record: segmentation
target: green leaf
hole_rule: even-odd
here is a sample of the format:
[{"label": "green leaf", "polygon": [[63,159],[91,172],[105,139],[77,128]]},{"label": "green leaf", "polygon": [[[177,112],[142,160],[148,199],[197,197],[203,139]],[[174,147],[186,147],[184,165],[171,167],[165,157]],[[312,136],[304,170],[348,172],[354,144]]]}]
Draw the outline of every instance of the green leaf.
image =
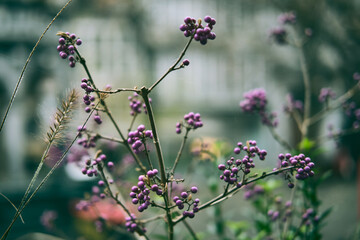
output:
[{"label": "green leaf", "polygon": [[315,145],[315,141],[312,141],[307,138],[304,138],[302,142],[299,143],[299,149],[305,151],[310,151]]}]

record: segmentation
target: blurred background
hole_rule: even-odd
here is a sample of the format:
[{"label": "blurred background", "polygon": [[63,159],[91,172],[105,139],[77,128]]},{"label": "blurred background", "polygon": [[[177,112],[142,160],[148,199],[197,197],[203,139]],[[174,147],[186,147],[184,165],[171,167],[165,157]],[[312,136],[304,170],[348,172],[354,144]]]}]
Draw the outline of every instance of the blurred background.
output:
[{"label": "blurred background", "polygon": [[[297,48],[274,44],[269,37],[270,30],[279,25],[276,17],[283,12],[293,11],[298,18],[295,27],[299,35],[305,35],[304,30],[309,28],[312,32],[304,48],[312,85],[313,113],[323,107],[317,100],[321,87],[331,87],[339,97],[349,88],[354,85],[353,74],[360,70],[360,2],[355,0],[282,1],[248,0],[230,1],[200,0],[196,1],[136,0],[77,0],[72,3],[54,23],[43,39],[31,60],[18,93],[0,137],[0,192],[18,205],[41,157],[45,145],[43,138],[59,103],[71,88],[79,88],[81,78],[85,77],[85,73],[79,65],[73,69],[69,68],[67,61],[60,59],[57,50],[57,31],[67,31],[77,34],[83,42],[79,49],[86,61],[98,86],[103,89],[108,83],[115,88],[149,86],[159,78],[177,58],[187,41],[179,29],[185,16],[200,18],[209,15],[217,19],[214,30],[218,38],[204,46],[196,42],[191,45],[186,56],[190,61],[190,66],[170,74],[152,93],[151,97],[153,101],[159,132],[166,161],[170,163],[177,152],[181,139],[175,132],[175,123],[182,120],[184,114],[192,111],[201,113],[204,127],[191,134],[191,140],[200,137],[216,138],[229,142],[231,147],[238,141],[255,139],[260,147],[269,150],[269,160],[261,167],[271,169],[276,165],[276,156],[285,149],[273,140],[267,128],[262,125],[258,116],[243,114],[239,106],[245,92],[255,88],[263,88],[267,91],[270,110],[278,113],[279,123],[277,130],[282,137],[294,145],[300,138],[293,121],[283,113],[287,94],[291,93],[295,99],[303,100],[303,84]],[[1,0],[0,6],[0,116],[2,117],[26,59],[43,30],[66,1],[38,0]],[[344,239],[353,235],[356,228],[358,206],[357,202],[356,171],[359,154],[359,139],[356,133],[340,139],[336,142],[324,141],[322,154],[315,159],[320,172],[332,171],[331,177],[321,185],[319,195],[324,207],[335,206],[323,230],[324,239]],[[73,219],[75,202],[84,197],[84,192],[90,192],[95,182],[83,179],[73,167],[61,166],[22,214],[26,224],[18,221],[8,239],[14,239],[32,232],[48,232],[39,219],[45,209],[57,211],[58,228],[71,239],[83,239],[79,230],[82,223]],[[131,121],[127,98],[129,94],[124,93],[108,98],[109,106],[125,132]],[[339,110],[311,129],[310,137],[326,135],[328,123],[337,129],[350,128],[353,122]],[[0,233],[4,231],[14,213],[14,208],[1,196],[0,201]],[[76,135],[76,128],[86,117],[80,105],[67,134],[70,138]],[[103,143],[107,149],[115,149],[112,158],[119,159],[125,155],[123,149]],[[100,130],[104,135],[112,135],[114,130],[104,117],[104,123]],[[184,162],[179,166],[181,173],[190,161],[190,148],[186,147]],[[249,217],[249,209],[239,208],[235,219],[245,219]],[[226,204],[246,204],[240,195]],[[199,221],[195,221],[200,231],[213,231]],[[203,213],[199,217],[204,220],[211,213]],[[230,219],[234,217],[230,208],[228,214]],[[146,119],[141,115],[136,124]],[[192,181],[200,181],[201,177],[193,177]]]}]

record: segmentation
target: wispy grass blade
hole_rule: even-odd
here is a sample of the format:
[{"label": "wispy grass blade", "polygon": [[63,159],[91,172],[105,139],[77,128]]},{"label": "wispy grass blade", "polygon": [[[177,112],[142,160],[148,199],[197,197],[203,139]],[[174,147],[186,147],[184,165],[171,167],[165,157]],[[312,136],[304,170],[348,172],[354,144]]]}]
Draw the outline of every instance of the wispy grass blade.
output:
[{"label": "wispy grass blade", "polygon": [[28,65],[32,56],[37,48],[40,42],[46,33],[53,23],[63,11],[72,1],[73,0],[69,0],[59,11],[52,20],[47,26],[43,32],[34,46],[27,59],[24,65],[19,78],[16,85],[9,102],[3,118],[0,127],[0,133],[2,130],[9,112],[16,95],[17,92],[19,88],[23,78],[23,76]]}]

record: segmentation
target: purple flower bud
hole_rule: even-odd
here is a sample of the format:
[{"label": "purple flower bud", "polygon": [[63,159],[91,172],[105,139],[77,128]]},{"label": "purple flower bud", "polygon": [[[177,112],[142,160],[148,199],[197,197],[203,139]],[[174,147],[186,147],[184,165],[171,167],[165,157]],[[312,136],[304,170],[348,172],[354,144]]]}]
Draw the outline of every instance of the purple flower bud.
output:
[{"label": "purple flower bud", "polygon": [[81,45],[82,44],[82,40],[81,39],[77,39],[76,41],[76,45]]}]

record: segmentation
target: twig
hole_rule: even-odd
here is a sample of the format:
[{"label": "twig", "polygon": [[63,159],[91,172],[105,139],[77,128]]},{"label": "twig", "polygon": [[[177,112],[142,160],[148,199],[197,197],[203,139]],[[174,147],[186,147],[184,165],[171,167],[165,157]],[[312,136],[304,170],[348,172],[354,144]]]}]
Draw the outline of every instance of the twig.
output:
[{"label": "twig", "polygon": [[[25,208],[30,201],[36,194],[47,180],[53,173],[56,169],[62,162],[68,152],[75,142],[81,133],[79,131],[77,134],[64,152],[61,157],[54,165],[43,179],[36,188],[26,201],[24,203],[18,210],[12,220],[12,221],[4,233],[0,240],[5,240],[7,237],[12,227],[16,220]],[[89,114],[81,128],[84,128],[90,118],[90,117],[94,111],[94,108]]]},{"label": "twig", "polygon": [[198,240],[198,239],[195,232],[194,231],[190,225],[188,224],[186,220],[184,220],[183,223],[193,238],[194,240]]},{"label": "twig", "polygon": [[175,170],[182,154],[186,141],[188,137],[188,134],[190,130],[190,128],[186,128],[186,131],[183,139],[179,150],[173,166],[170,172],[170,176],[173,175],[174,175]]},{"label": "twig", "polygon": [[[269,176],[278,174],[284,171],[289,170],[294,168],[294,166],[290,166],[288,167],[282,168],[266,173],[264,172],[261,176],[245,181],[245,183],[240,188],[234,187],[229,190],[225,196],[223,193],[205,203],[200,206],[199,207],[199,211],[215,205],[222,202],[235,194],[245,186],[251,183],[267,177]],[[174,220],[174,225],[186,218],[187,217],[182,216]]]},{"label": "twig", "polygon": [[26,61],[21,73],[14,90],[12,94],[11,98],[9,102],[3,118],[2,122],[0,126],[0,132],[2,131],[5,121],[8,115],[10,109],[15,98],[17,92],[19,88],[23,78],[23,76],[28,65],[32,56],[37,48],[40,42],[50,27],[53,23],[63,11],[72,1],[73,0],[69,0],[55,16],[52,20],[47,26],[36,43],[29,55]]},{"label": "twig", "polygon": [[[98,97],[101,104],[104,108],[104,110],[107,115],[118,133],[123,141],[123,143],[133,157],[140,168],[142,172],[146,173],[146,169],[144,165],[143,165],[138,157],[132,150],[121,131],[112,114],[107,106],[105,101],[99,92],[95,91]],[[80,62],[84,69],[88,77],[89,81],[95,90],[97,90],[97,88],[88,68],[86,64],[86,61],[80,54],[76,47],[75,49],[74,49],[80,60]]]},{"label": "twig", "polygon": [[181,60],[185,54],[192,41],[194,37],[192,34],[188,42],[180,54],[178,58],[174,64],[167,70],[168,71],[150,87],[149,86],[148,92],[150,93],[165,77],[170,73],[175,70],[179,69],[180,68],[176,68],[177,65]]}]

